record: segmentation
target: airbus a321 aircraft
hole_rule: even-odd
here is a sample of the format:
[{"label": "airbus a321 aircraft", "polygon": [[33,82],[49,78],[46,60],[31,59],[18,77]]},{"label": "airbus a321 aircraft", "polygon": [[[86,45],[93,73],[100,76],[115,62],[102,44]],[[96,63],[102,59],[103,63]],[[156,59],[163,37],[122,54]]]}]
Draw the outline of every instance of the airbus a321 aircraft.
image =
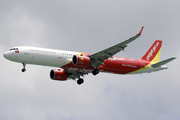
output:
[{"label": "airbus a321 aircraft", "polygon": [[50,78],[54,80],[65,81],[68,79],[78,80],[76,82],[80,85],[85,81],[81,78],[83,77],[89,73],[96,75],[100,72],[104,72],[118,74],[135,74],[148,73],[165,69],[167,69],[168,68],[164,65],[167,63],[175,59],[175,57],[170,58],[163,61],[159,62],[160,56],[161,51],[162,41],[158,40],[157,39],[141,59],[134,59],[118,57],[114,57],[115,54],[119,52],[124,50],[127,46],[127,44],[128,44],[136,39],[140,36],[142,32],[144,27],[142,27],[139,33],[131,38],[113,46],[93,54],[82,53],[80,52],[75,52],[60,50],[49,49],[34,47],[23,46],[15,47],[4,53],[4,57],[9,60],[16,62],[22,63],[23,67],[22,72],[26,71],[25,66],[26,68],[26,64],[31,64],[47,66],[58,67],[58,69],[54,69],[50,71]]}]

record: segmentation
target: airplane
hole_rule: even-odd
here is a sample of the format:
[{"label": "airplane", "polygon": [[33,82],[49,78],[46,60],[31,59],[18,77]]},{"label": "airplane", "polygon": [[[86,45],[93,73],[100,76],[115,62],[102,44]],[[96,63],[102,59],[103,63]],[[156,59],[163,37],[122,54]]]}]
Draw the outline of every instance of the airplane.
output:
[{"label": "airplane", "polygon": [[176,59],[176,57],[172,57],[163,61],[159,62],[161,51],[162,41],[157,39],[141,59],[134,59],[119,57],[115,57],[114,55],[119,52],[124,50],[127,46],[127,44],[128,44],[136,39],[140,36],[141,36],[144,26],[143,26],[139,32],[139,33],[132,37],[126,40],[106,49],[100,51],[93,54],[78,52],[67,51],[61,50],[50,49],[34,47],[24,46],[20,46],[11,48],[10,50],[4,53],[4,57],[8,60],[24,64],[23,65],[22,73],[26,71],[26,64],[42,65],[45,66],[58,67],[58,69],[54,69],[50,71],[50,77],[52,80],[65,81],[69,79],[76,80],[77,80],[77,84],[81,85],[84,81],[82,78],[83,77],[89,73],[96,75],[100,72],[110,73],[117,74],[125,74],[127,75],[132,74],[136,74],[149,73],[162,70],[167,69],[167,65],[166,67],[165,64],[175,59]]}]

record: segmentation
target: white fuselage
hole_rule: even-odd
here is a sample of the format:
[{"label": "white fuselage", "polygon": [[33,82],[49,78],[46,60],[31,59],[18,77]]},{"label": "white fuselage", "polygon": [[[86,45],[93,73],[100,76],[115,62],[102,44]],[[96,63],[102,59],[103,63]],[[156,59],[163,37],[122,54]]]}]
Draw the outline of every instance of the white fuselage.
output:
[{"label": "white fuselage", "polygon": [[4,55],[5,58],[12,61],[23,63],[23,62],[29,64],[41,65],[48,66],[56,67],[60,67],[66,64],[67,64],[72,61],[72,56],[78,54],[78,52],[74,52],[68,51],[58,50],[42,48],[35,47],[19,46],[20,47],[15,47],[13,48],[18,48],[19,53],[18,51],[17,53],[13,50],[7,51]]}]

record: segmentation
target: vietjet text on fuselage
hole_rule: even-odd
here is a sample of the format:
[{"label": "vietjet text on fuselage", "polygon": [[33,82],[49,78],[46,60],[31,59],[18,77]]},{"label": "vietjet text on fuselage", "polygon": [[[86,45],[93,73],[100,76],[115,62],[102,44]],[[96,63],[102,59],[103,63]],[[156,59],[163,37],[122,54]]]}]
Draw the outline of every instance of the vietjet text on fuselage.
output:
[{"label": "vietjet text on fuselage", "polygon": [[170,58],[159,62],[161,50],[162,42],[161,40],[156,40],[153,44],[141,59],[132,59],[128,58],[116,57],[114,55],[119,52],[125,49],[129,43],[133,41],[138,38],[141,34],[144,27],[142,27],[139,33],[131,38],[99,52],[92,54],[83,53],[60,50],[49,49],[34,47],[22,46],[14,47],[8,51],[4,53],[4,57],[9,60],[16,62],[22,63],[23,67],[22,72],[26,71],[25,66],[26,68],[26,64],[31,64],[47,66],[58,67],[58,69],[54,69],[50,71],[50,78],[54,80],[65,81],[68,79],[78,80],[77,81],[78,84],[81,84],[85,81],[81,78],[83,77],[89,73],[96,75],[100,72],[104,72],[118,74],[135,74],[148,73],[165,69],[167,69],[168,68],[164,65],[167,63],[175,59],[175,57]]}]

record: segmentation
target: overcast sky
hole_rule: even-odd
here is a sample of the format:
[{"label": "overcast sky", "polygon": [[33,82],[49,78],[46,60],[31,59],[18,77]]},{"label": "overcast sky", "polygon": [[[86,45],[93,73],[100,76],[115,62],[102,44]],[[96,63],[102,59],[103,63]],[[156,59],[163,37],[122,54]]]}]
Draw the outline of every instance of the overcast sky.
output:
[{"label": "overcast sky", "polygon": [[22,64],[17,63],[6,60],[3,56],[4,52],[9,50],[11,47],[24,45],[66,50],[90,53],[94,53],[127,39],[137,34],[142,26],[145,26],[142,36],[135,41],[129,44],[125,51],[117,54],[116,56],[121,57],[133,58],[138,59],[142,57],[155,40],[163,40],[161,59],[162,60],[172,57],[180,57],[180,4],[180,0],[87,0],[30,0],[6,0],[0,2],[0,51],[1,55],[0,60],[1,71],[0,82],[0,120],[92,120],[159,120],[179,120],[180,116],[180,95],[179,58],[167,64],[168,69],[160,72],[138,75],[118,75],[99,73],[96,77],[90,74],[84,78],[85,82],[81,86],[77,85],[76,81],[71,80],[64,82],[54,81],[50,79],[49,74],[50,70],[55,68],[41,66],[27,65],[27,71],[24,73],[21,72]]}]

